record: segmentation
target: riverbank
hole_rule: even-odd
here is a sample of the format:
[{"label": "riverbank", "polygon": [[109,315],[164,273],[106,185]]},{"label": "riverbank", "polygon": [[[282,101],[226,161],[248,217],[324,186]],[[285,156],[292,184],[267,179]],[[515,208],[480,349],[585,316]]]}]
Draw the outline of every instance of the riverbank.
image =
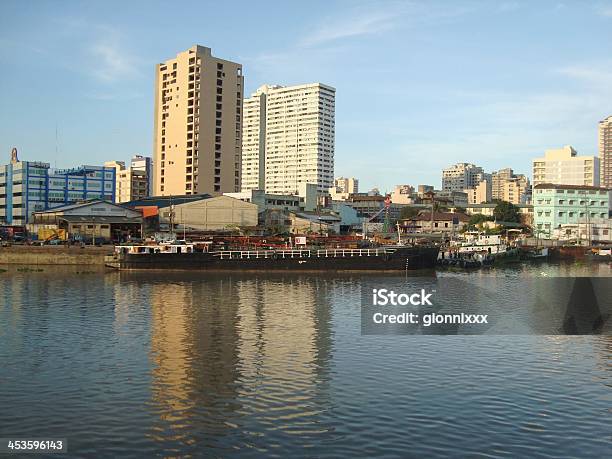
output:
[{"label": "riverbank", "polygon": [[0,247],[0,265],[79,265],[104,266],[104,256],[112,252],[112,246],[107,246],[98,247],[94,246],[87,246],[83,247],[77,246],[36,246],[14,245],[7,247]]}]

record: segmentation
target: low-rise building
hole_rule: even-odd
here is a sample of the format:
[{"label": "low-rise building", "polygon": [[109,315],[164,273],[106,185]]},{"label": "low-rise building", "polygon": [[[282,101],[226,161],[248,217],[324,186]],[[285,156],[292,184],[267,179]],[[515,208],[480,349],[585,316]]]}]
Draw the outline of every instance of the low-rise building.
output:
[{"label": "low-rise building", "polygon": [[34,234],[38,233],[40,228],[61,230],[65,231],[70,239],[88,241],[92,239],[117,242],[128,240],[133,237],[141,237],[143,218],[142,213],[136,210],[126,208],[107,201],[94,200],[91,201],[61,206],[44,211],[34,212],[28,227],[29,232]]},{"label": "low-rise building", "polygon": [[318,196],[317,185],[312,183],[304,183],[299,184],[298,195],[288,194],[290,195],[267,193],[263,190],[253,189],[236,193],[225,193],[224,195],[247,202],[253,203],[257,205],[260,212],[267,210],[305,211],[314,211],[318,205]]},{"label": "low-rise building", "polygon": [[576,242],[586,245],[597,244],[608,244],[612,242],[612,219],[592,223],[561,224],[558,228],[553,229],[551,238],[563,241],[575,243]]},{"label": "low-rise building", "polygon": [[469,221],[469,217],[463,213],[443,212],[434,212],[432,217],[432,212],[421,211],[417,216],[407,219],[401,221],[400,226],[405,233],[438,233],[451,234],[460,231],[466,226]]},{"label": "low-rise building", "polygon": [[316,233],[327,235],[331,233],[339,234],[341,230],[341,218],[338,214],[331,212],[297,212],[289,214],[290,226],[290,232],[295,234]]},{"label": "low-rise building", "polygon": [[208,194],[198,195],[164,196],[146,198],[130,202],[124,205],[134,208],[156,208],[159,216],[159,223],[166,229],[174,230],[183,229],[190,231],[222,231],[237,227],[256,227],[258,223],[258,208],[256,204],[223,195],[214,197]]},{"label": "low-rise building", "polygon": [[588,226],[598,224],[606,224],[610,217],[611,190],[607,188],[579,185],[539,184],[534,187],[533,203],[534,209],[534,228],[542,235],[546,237],[552,237],[557,233],[553,231],[565,225],[574,225],[583,224]]},{"label": "low-rise building", "polygon": [[395,220],[399,219],[401,211],[408,204],[401,204],[393,203],[389,197],[378,195],[368,195],[359,193],[352,195],[343,203],[356,210],[358,218],[367,220],[373,222],[383,222],[387,215],[387,207],[388,209],[388,215],[390,220]]}]

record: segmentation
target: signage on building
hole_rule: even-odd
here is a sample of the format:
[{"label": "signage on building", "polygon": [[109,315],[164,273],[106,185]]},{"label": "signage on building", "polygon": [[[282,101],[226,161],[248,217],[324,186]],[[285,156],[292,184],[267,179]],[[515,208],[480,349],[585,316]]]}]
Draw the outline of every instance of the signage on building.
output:
[{"label": "signage on building", "polygon": [[304,236],[298,236],[294,238],[294,241],[295,245],[306,245],[307,241],[307,238]]}]

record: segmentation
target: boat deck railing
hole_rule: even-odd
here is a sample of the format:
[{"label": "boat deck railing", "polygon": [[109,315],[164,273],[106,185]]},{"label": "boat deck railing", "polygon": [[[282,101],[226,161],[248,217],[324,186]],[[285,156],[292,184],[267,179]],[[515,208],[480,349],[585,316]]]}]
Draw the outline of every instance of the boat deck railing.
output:
[{"label": "boat deck railing", "polygon": [[323,258],[357,257],[368,256],[381,256],[392,252],[392,249],[379,248],[377,249],[335,249],[313,250],[276,250],[272,251],[268,250],[253,251],[227,250],[214,252],[213,255],[223,259],[244,259],[273,258],[277,259],[296,258],[312,258],[310,257]]}]

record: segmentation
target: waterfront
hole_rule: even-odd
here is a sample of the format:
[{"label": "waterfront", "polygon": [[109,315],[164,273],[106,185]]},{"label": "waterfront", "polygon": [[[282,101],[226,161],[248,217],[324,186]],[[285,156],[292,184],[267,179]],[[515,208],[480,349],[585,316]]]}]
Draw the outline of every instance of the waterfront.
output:
[{"label": "waterfront", "polygon": [[[0,274],[3,303],[0,308],[0,436],[67,438],[69,456],[247,456],[358,456],[417,457],[486,455],[490,457],[603,457],[610,449],[609,402],[612,392],[612,337],[604,336],[362,336],[360,332],[360,281],[371,276],[251,275],[204,275],[196,273],[107,273],[54,268],[36,272],[10,271]],[[473,273],[442,273],[438,276],[504,276],[514,288],[525,276],[611,276],[608,264],[516,265]]]}]

